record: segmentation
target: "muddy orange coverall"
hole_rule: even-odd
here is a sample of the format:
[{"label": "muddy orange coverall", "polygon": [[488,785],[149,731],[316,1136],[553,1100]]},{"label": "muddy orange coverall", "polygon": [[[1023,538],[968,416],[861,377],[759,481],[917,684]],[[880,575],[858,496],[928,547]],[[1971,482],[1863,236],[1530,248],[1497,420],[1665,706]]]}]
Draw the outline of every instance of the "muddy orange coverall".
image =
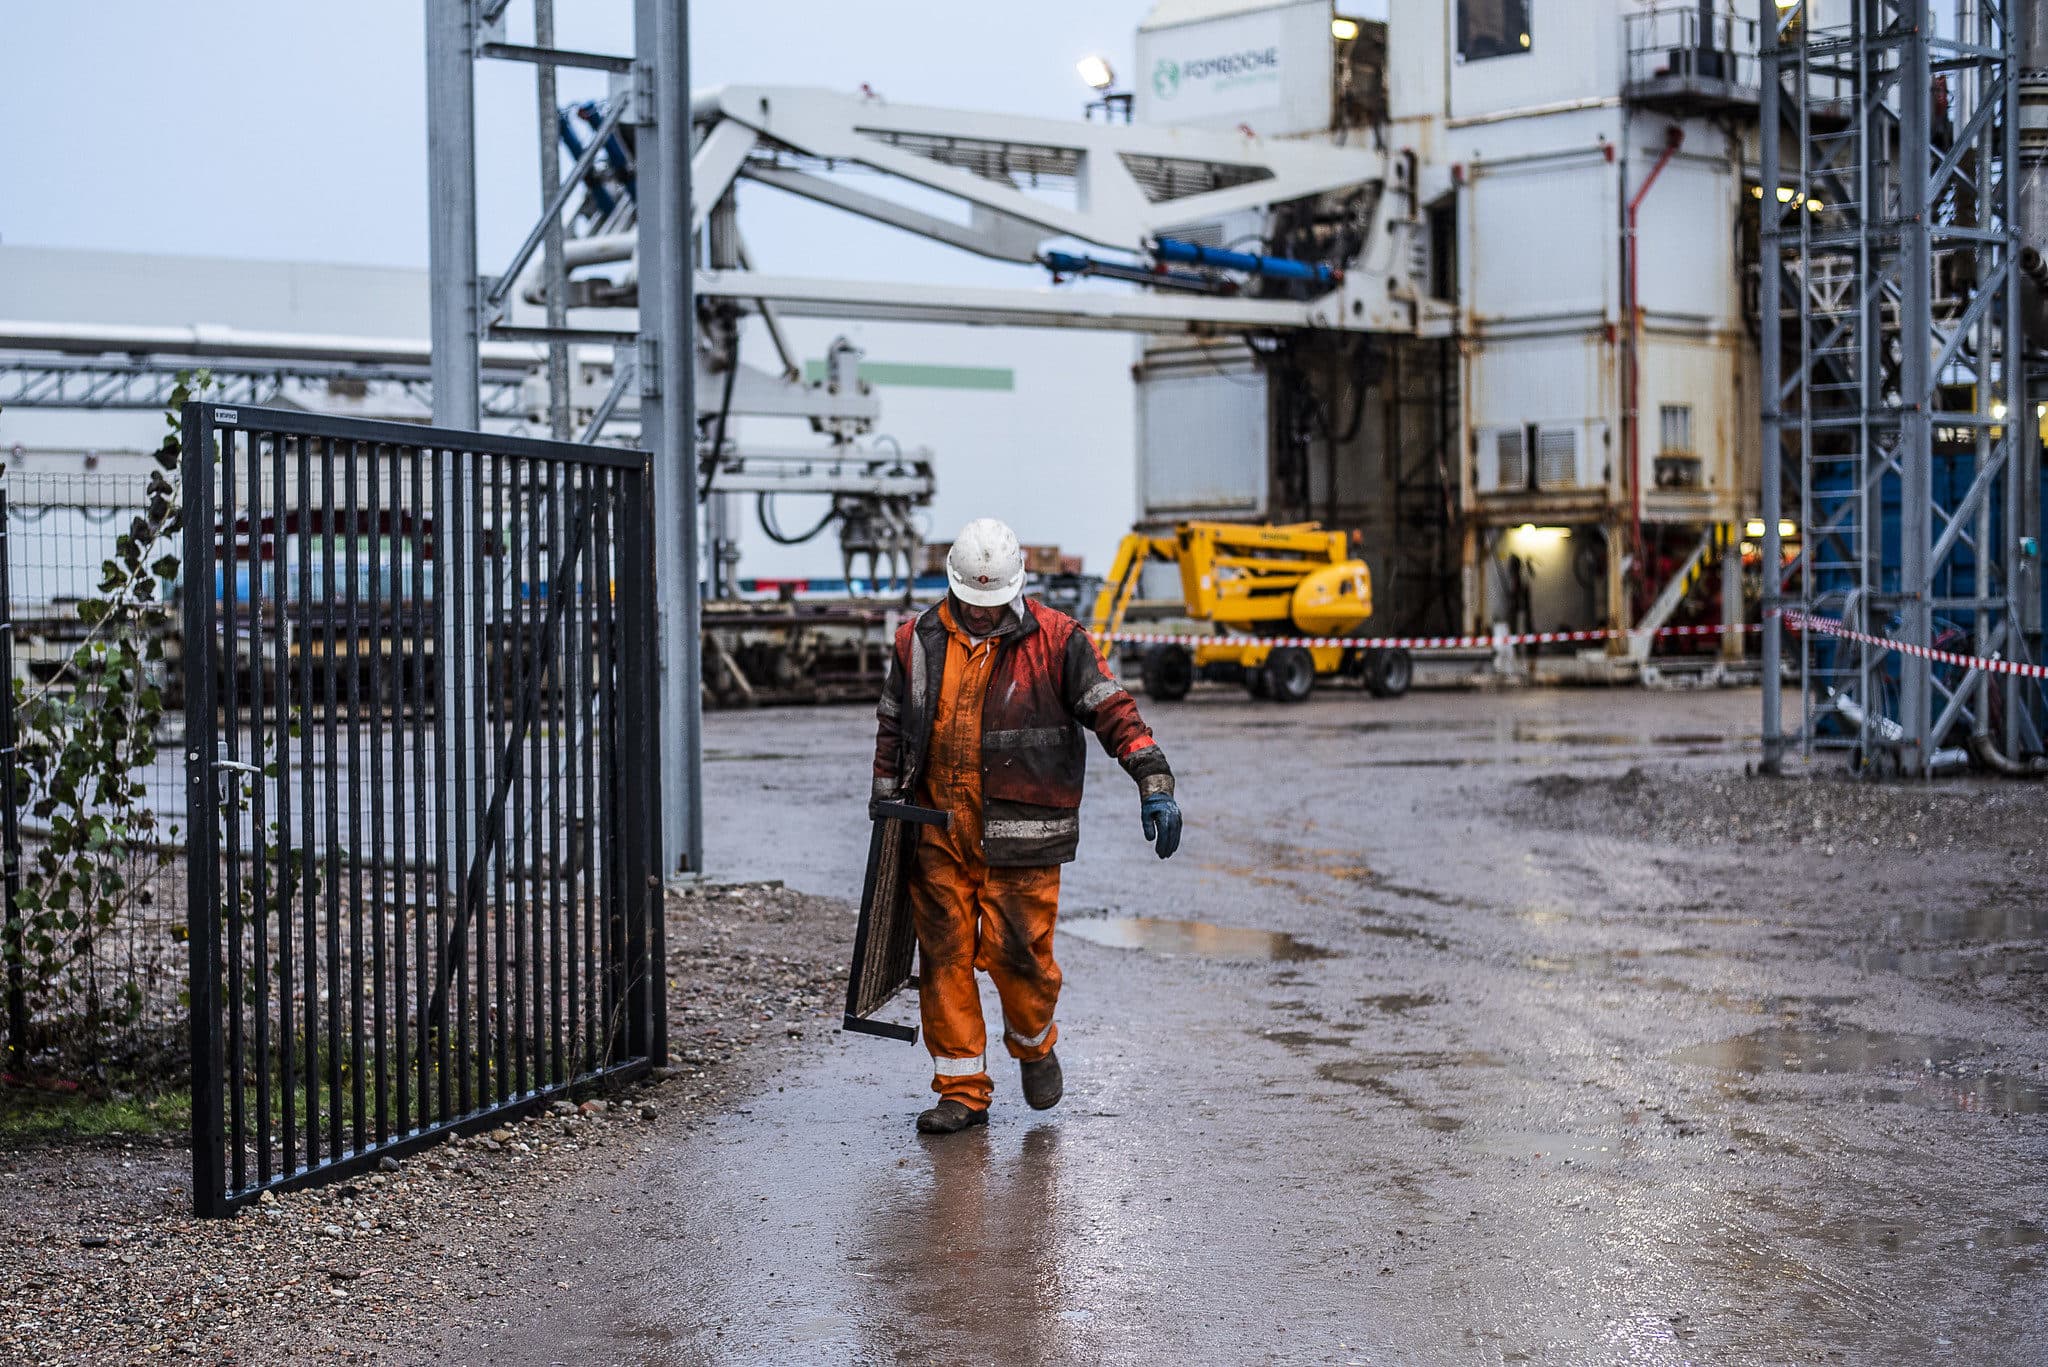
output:
[{"label": "muddy orange coverall", "polygon": [[933,1091],[975,1109],[987,1109],[993,1092],[975,969],[989,973],[1002,1002],[1005,1047],[1027,1063],[1045,1057],[1058,1039],[1054,1013],[1062,979],[1052,951],[1061,865],[1075,857],[1086,756],[1083,727],[1090,729],[1139,785],[1140,797],[1173,792],[1173,774],[1130,695],[1109,671],[1093,641],[1074,619],[1035,600],[1018,599],[996,632],[977,641],[957,626],[944,602],[901,627],[880,704],[873,791],[877,799],[909,799],[951,814],[950,828],[922,827],[909,890],[920,948],[920,1006],[924,1037],[934,1061]]}]

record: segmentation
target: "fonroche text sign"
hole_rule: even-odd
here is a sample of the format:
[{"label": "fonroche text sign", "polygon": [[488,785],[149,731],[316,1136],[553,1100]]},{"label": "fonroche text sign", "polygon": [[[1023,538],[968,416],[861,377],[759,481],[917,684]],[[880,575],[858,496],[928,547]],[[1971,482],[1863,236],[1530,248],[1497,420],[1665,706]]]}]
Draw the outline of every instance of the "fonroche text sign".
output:
[{"label": "fonroche text sign", "polygon": [[1144,122],[1229,127],[1244,124],[1263,136],[1313,131],[1328,124],[1330,57],[1327,2],[1276,6],[1204,20],[1143,30],[1138,34],[1137,113]]}]

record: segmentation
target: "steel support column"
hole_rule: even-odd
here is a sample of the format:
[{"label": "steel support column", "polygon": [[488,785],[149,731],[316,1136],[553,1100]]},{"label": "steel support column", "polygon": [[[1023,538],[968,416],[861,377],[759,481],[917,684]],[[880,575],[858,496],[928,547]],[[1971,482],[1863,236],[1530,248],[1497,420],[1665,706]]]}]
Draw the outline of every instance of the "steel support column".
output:
[{"label": "steel support column", "polygon": [[476,299],[477,263],[473,40],[468,0],[426,0],[427,120],[429,201],[430,333],[433,420],[437,426],[474,430],[479,426],[480,342]]},{"label": "steel support column", "polygon": [[1764,526],[1760,564],[1761,594],[1762,770],[1775,775],[1780,769],[1786,744],[1781,711],[1782,639],[1782,549],[1779,531],[1782,515],[1782,346],[1781,243],[1783,215],[1774,190],[1782,182],[1780,140],[1781,47],[1779,37],[1780,11],[1775,0],[1758,0],[1761,75],[1760,86],[1761,240],[1759,280],[1761,433],[1760,455],[1761,513]]},{"label": "steel support column", "polygon": [[[1929,603],[1932,493],[1932,410],[1939,405],[1927,340],[1933,336],[1933,277],[1929,217],[1930,119],[1931,71],[1926,0],[1899,0],[1895,20],[1899,30],[1898,144],[1897,151],[1900,371],[1901,409],[1897,447],[1901,500],[1899,519],[1899,639],[1910,646],[1927,647],[1932,644],[1932,615]],[[1923,655],[1906,654],[1900,661],[1898,764],[1905,773],[1924,774],[1933,746],[1929,664]]]},{"label": "steel support column", "polygon": [[659,701],[662,792],[661,864],[666,872],[702,871],[700,550],[695,420],[690,170],[691,126],[686,0],[635,0],[637,131],[641,445],[653,455],[657,611],[660,645]]}]

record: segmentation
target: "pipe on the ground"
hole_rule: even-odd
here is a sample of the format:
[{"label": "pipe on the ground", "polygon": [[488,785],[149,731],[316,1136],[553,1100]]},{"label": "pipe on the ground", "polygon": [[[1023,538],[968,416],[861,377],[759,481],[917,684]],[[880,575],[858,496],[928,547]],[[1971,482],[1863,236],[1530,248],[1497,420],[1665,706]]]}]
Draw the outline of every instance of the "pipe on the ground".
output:
[{"label": "pipe on the ground", "polygon": [[1969,745],[1971,755],[1980,766],[1994,773],[2007,777],[2036,780],[2048,778],[2048,756],[2036,756],[2024,763],[2012,759],[2000,752],[1988,734],[1972,734]]}]

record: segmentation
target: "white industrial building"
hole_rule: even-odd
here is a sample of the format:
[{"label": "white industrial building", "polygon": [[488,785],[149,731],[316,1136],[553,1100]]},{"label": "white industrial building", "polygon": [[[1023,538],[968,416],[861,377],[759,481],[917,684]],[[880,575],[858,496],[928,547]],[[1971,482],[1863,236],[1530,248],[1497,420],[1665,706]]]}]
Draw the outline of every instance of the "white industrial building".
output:
[{"label": "white industrial building", "polygon": [[[1364,243],[1357,262],[1403,267],[1387,283],[1412,297],[1412,326],[1359,341],[1311,336],[1259,357],[1238,344],[1156,342],[1149,353],[1140,506],[1156,525],[1193,514],[1319,520],[1358,530],[1396,627],[1474,632],[1497,620],[1536,630],[1633,626],[1674,575],[1701,578],[1693,553],[1756,511],[1755,322],[1744,296],[1754,252],[1754,213],[1745,214],[1756,95],[1755,24],[1718,5],[1679,4],[1608,0],[1466,0],[1396,6],[1386,25],[1333,18],[1324,4],[1238,5],[1162,0],[1141,34],[1136,117],[1383,148],[1388,171],[1379,192],[1402,199],[1389,237]],[[1158,74],[1248,53],[1262,78],[1188,102],[1188,80]],[[1256,222],[1212,225],[1217,238],[1257,234]],[[1201,442],[1199,431],[1231,431],[1229,446]]]}]

